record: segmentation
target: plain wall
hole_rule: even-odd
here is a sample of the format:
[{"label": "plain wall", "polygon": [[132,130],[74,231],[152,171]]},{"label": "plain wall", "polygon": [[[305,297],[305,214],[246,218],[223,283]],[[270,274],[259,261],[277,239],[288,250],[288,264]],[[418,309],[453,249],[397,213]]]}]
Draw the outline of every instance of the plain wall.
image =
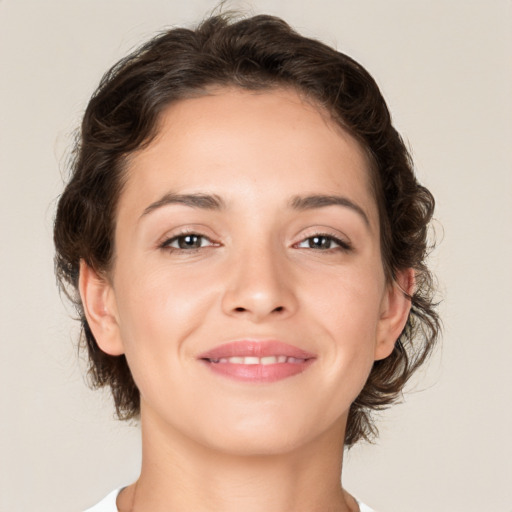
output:
[{"label": "plain wall", "polygon": [[[441,308],[445,329],[442,345],[428,369],[416,378],[404,403],[381,415],[381,436],[376,445],[355,447],[347,456],[343,482],[351,492],[381,512],[512,511],[512,371],[512,312],[512,3],[508,0],[378,0],[256,1],[230,2],[227,6],[280,15],[305,35],[317,37],[354,57],[371,71],[387,99],[397,127],[411,146],[419,176],[437,197],[437,230],[444,239],[432,256],[443,298]],[[115,487],[131,482],[137,475],[140,452],[138,428],[115,422],[109,394],[88,391],[76,349],[77,328],[57,293],[53,271],[52,222],[72,133],[102,73],[129,50],[166,25],[194,24],[216,4],[212,1],[116,0],[0,0],[0,385],[0,511],[71,512],[85,509]]]}]

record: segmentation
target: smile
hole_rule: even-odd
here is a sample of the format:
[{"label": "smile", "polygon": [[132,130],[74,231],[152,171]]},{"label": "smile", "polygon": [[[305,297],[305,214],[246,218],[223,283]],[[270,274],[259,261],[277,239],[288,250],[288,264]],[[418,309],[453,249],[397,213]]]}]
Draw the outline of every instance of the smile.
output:
[{"label": "smile", "polygon": [[291,363],[295,364],[300,363],[304,363],[307,359],[291,357],[284,355],[279,356],[253,357],[254,356],[242,357],[234,357],[215,359],[208,359],[209,362],[214,363],[219,363],[223,364],[227,363],[234,364],[257,365],[259,364],[264,365],[268,365],[282,363]]},{"label": "smile", "polygon": [[268,383],[277,381],[303,373],[316,359],[315,355],[292,345],[273,340],[258,341],[250,340],[242,340],[220,345],[200,355],[198,359],[217,375],[245,382]]}]

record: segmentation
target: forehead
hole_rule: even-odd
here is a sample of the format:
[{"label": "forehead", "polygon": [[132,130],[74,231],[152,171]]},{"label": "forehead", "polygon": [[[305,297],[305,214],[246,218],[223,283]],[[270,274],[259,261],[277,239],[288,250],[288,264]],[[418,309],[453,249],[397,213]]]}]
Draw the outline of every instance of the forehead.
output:
[{"label": "forehead", "polygon": [[120,207],[137,205],[140,211],[164,192],[192,193],[201,192],[219,195],[228,201],[238,199],[265,198],[270,201],[288,195],[343,192],[369,209],[369,218],[376,213],[370,183],[370,165],[365,152],[357,141],[330,119],[329,114],[291,90],[280,89],[255,92],[236,89],[217,89],[203,96],[182,100],[172,104],[161,114],[156,137],[147,147],[131,155],[127,166],[126,185],[120,200]]}]

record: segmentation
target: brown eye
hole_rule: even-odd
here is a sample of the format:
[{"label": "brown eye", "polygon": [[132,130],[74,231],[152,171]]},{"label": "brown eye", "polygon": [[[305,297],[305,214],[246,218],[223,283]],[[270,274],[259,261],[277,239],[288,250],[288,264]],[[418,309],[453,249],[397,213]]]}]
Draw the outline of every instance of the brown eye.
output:
[{"label": "brown eye", "polygon": [[196,235],[186,235],[177,238],[177,243],[179,248],[183,249],[198,248],[202,246],[202,241],[203,237]]},{"label": "brown eye", "polygon": [[198,249],[209,246],[213,245],[212,241],[205,236],[193,233],[179,235],[169,239],[162,244],[162,247],[177,250],[191,250]]},{"label": "brown eye", "polygon": [[331,235],[318,234],[307,238],[300,242],[297,246],[298,248],[315,249],[313,250],[325,251],[335,249],[347,250],[351,249],[350,244],[339,239]]},{"label": "brown eye", "polygon": [[331,237],[323,236],[316,236],[308,238],[308,247],[312,249],[319,249],[323,250],[332,248],[333,241]]}]

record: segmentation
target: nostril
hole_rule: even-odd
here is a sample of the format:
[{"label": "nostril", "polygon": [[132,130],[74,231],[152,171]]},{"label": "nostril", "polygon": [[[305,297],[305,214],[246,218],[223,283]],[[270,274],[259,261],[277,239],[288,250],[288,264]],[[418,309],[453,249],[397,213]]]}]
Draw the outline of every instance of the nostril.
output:
[{"label": "nostril", "polygon": [[[279,313],[283,311],[284,311],[284,307],[280,306],[275,308],[270,312],[275,313]],[[238,307],[234,308],[235,313],[236,312],[244,312],[248,311],[246,308],[242,307]]]}]

